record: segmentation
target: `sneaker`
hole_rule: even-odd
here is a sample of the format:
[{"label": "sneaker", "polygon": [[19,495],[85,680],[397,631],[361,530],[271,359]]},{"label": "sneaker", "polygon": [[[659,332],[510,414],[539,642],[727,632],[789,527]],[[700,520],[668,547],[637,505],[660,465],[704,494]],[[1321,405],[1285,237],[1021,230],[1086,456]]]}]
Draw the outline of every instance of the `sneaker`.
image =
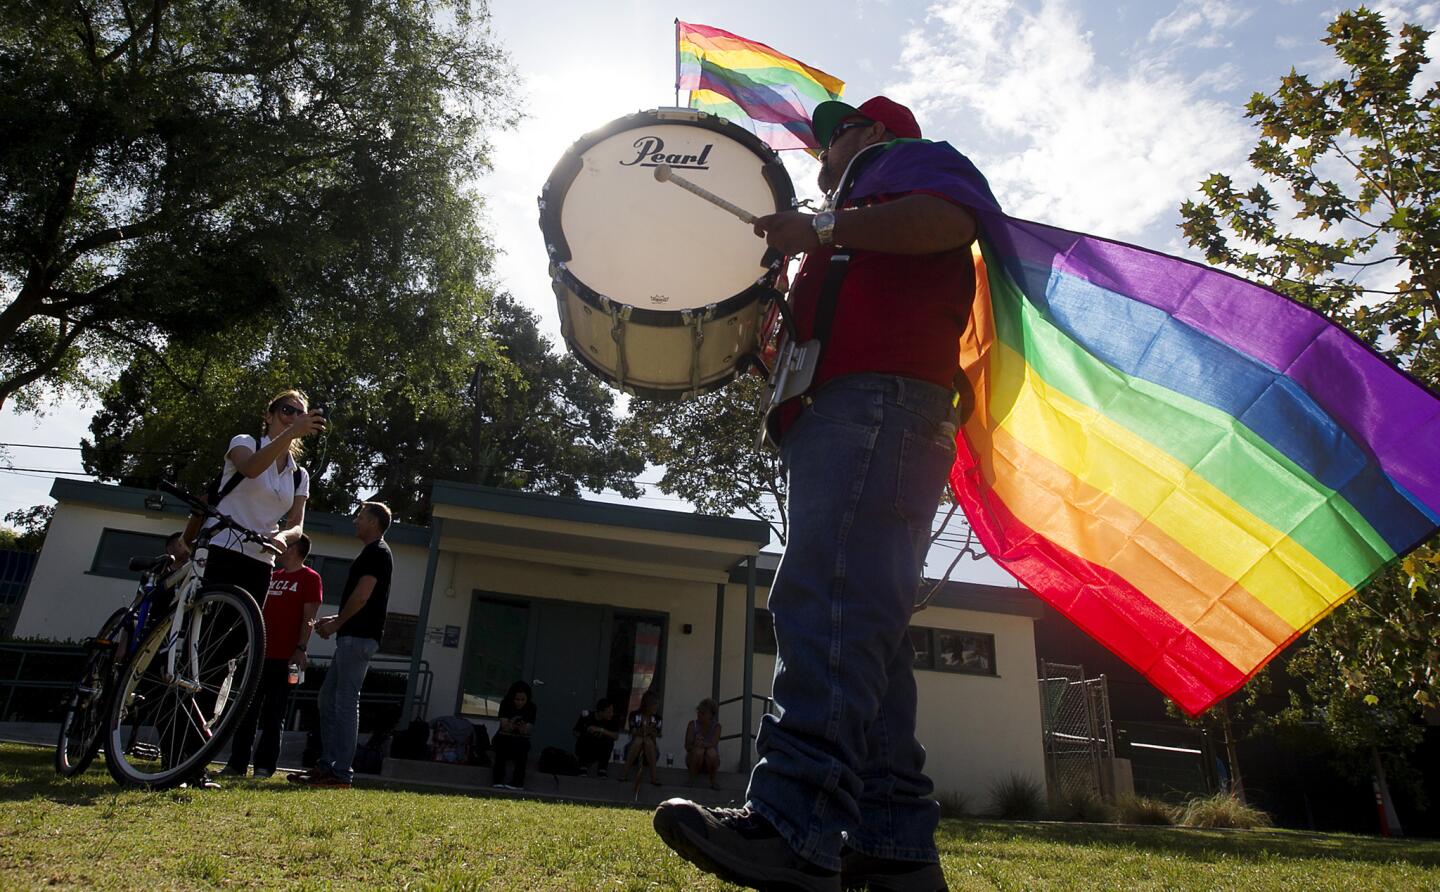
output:
[{"label": "sneaker", "polygon": [[252,772],[252,777],[257,780],[262,780],[267,779],[273,776],[274,772],[273,770],[257,769]]},{"label": "sneaker", "polygon": [[842,886],[845,890],[868,889],[872,892],[948,892],[948,887],[940,863],[875,858],[846,848],[842,853]]},{"label": "sneaker", "polygon": [[352,782],[341,778],[331,772],[323,772],[309,775],[302,783],[307,786],[323,788],[330,788],[347,789],[352,786]]},{"label": "sneaker", "polygon": [[835,892],[841,889],[840,873],[823,869],[796,854],[767,820],[746,808],[739,809],[706,807],[685,799],[675,798],[662,803],[655,812],[653,823],[656,832],[672,850],[701,869],[730,882],[756,889],[781,888]]},{"label": "sneaker", "polygon": [[288,782],[296,784],[306,784],[311,776],[316,773],[316,769],[309,769],[309,770],[293,772],[289,773],[286,778]]}]

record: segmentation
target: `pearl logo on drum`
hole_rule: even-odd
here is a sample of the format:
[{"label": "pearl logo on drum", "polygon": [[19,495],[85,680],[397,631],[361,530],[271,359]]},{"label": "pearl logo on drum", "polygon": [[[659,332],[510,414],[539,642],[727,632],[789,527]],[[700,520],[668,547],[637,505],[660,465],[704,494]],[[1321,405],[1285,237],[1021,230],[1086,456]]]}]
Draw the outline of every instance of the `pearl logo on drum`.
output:
[{"label": "pearl logo on drum", "polygon": [[713,144],[706,144],[698,154],[665,153],[665,145],[663,139],[657,136],[642,136],[634,142],[633,147],[638,153],[633,160],[620,162],[620,166],[637,166],[652,168],[664,163],[675,169],[700,170],[708,170],[707,158],[713,148]]}]

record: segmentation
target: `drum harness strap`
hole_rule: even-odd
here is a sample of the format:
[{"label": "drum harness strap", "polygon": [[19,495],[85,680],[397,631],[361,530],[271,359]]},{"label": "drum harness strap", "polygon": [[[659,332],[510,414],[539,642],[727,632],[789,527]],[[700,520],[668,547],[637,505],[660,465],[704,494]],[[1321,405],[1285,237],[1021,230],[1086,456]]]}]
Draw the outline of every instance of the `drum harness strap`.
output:
[{"label": "drum harness strap", "polygon": [[[829,260],[817,303],[811,341],[817,344],[818,352],[813,364],[813,371],[818,372],[823,359],[838,308],[838,301],[852,255],[848,250],[837,250]],[[885,153],[868,150],[877,147],[888,148],[889,144],[877,144],[861,151],[851,160],[829,205],[837,209],[841,208],[862,172]],[[962,424],[975,404],[973,390],[963,371],[957,371],[952,382],[955,393],[955,404],[959,409]],[[799,397],[806,406],[812,402],[813,380],[807,383],[804,390],[787,398]],[[788,328],[793,338],[797,335],[791,312],[782,299]],[[766,418],[766,428],[771,427],[771,418]]]},{"label": "drum harness strap", "polygon": [[[778,444],[778,410],[781,405],[797,397],[806,405],[810,403],[814,374],[819,370],[835,319],[841,290],[849,268],[851,252],[838,248],[829,259],[817,302],[811,340],[799,343],[791,309],[781,297],[781,305],[792,347],[795,367],[786,368],[793,360],[783,355],[773,378],[759,440]],[[885,144],[877,144],[860,151],[850,162],[827,206],[840,209],[862,170],[884,153],[874,148],[883,148]],[[790,388],[785,385],[792,374],[797,375]]]}]

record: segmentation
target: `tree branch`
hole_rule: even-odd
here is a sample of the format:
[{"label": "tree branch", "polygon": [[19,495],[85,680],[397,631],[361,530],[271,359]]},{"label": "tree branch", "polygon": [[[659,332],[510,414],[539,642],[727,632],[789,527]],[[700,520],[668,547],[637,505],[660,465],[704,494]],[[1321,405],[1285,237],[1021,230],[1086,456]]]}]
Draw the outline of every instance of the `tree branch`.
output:
[{"label": "tree branch", "polygon": [[107,335],[124,344],[148,354],[170,378],[186,392],[198,395],[199,389],[171,367],[162,352],[151,345],[104,322],[92,322],[91,326],[95,331]]},{"label": "tree branch", "polygon": [[19,390],[39,380],[56,366],[78,337],[87,329],[84,325],[73,324],[68,320],[61,320],[61,334],[54,347],[44,359],[36,364],[28,371],[0,382],[0,409]]},{"label": "tree branch", "polygon": [[87,292],[75,292],[67,289],[51,288],[48,294],[60,296],[61,300],[47,301],[41,305],[40,314],[59,318],[73,310],[95,302],[118,289],[126,277],[122,275],[114,278],[99,287]]}]

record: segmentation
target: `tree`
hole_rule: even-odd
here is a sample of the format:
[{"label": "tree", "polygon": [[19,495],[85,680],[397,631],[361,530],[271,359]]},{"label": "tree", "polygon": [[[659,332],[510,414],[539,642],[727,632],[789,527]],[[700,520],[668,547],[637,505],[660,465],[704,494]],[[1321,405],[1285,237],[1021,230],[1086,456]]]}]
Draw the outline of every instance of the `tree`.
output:
[{"label": "tree", "polygon": [[782,545],[786,542],[785,481],[777,453],[756,447],[761,422],[760,403],[765,383],[755,375],[745,375],[725,387],[694,400],[675,402],[631,400],[631,416],[623,423],[622,436],[640,444],[650,461],[665,468],[658,487],[664,492],[684,498],[706,514],[729,515],[741,511],[769,523]]},{"label": "tree", "polygon": [[[1262,135],[1249,160],[1259,179],[1245,190],[1229,175],[1214,173],[1200,186],[1203,197],[1181,207],[1184,235],[1214,263],[1226,266],[1308,304],[1350,330],[1430,387],[1440,386],[1440,115],[1440,83],[1418,84],[1430,32],[1408,23],[1391,36],[1381,15],[1363,8],[1337,15],[1324,40],[1338,55],[1344,75],[1318,84],[1292,69],[1273,94],[1254,94],[1246,111],[1256,121]],[[1440,611],[1440,553],[1433,539],[1374,580],[1310,632],[1289,666],[1305,683],[1305,696],[1294,698],[1286,716],[1293,722],[1320,721],[1335,742],[1378,768],[1380,749],[1403,754],[1417,742],[1416,722],[1422,709],[1440,704],[1440,649],[1433,634]],[[1267,183],[1283,189],[1293,221],[1287,222]]]},{"label": "tree", "polygon": [[397,285],[419,293],[458,284],[443,278],[459,268],[442,256],[454,239],[430,247],[416,241],[414,219],[473,206],[457,188],[485,167],[484,127],[513,120],[506,58],[487,33],[484,2],[291,0],[262,4],[225,0],[202,4],[85,0],[68,4],[21,0],[0,12],[0,197],[0,406],[12,398],[33,409],[47,388],[89,387],[140,352],[168,373],[162,348],[172,340],[195,338],[277,311],[299,325],[316,312],[350,312],[362,304],[390,302]]},{"label": "tree", "polygon": [[[1181,209],[1184,236],[1213,263],[1229,267],[1318,309],[1385,353],[1431,387],[1440,382],[1440,117],[1433,111],[1440,103],[1440,84],[1415,83],[1428,58],[1423,50],[1431,32],[1408,23],[1399,30],[1397,51],[1389,52],[1390,35],[1380,14],[1363,9],[1338,15],[1323,42],[1336,50],[1347,76],[1317,84],[1292,69],[1274,94],[1255,93],[1246,114],[1257,121],[1262,137],[1248,159],[1261,179],[1243,192],[1231,176],[1215,172],[1200,186],[1204,198],[1185,202]],[[1276,221],[1281,209],[1266,182],[1279,185],[1288,195],[1298,227]]]},{"label": "tree", "polygon": [[170,345],[161,356],[168,371],[147,355],[138,357],[104,393],[81,456],[87,470],[102,478],[147,488],[172,473],[193,492],[217,474],[226,443],[234,433],[259,430],[259,413],[273,394],[296,384],[331,411],[331,430],[307,441],[304,462],[312,476],[311,508],[347,512],[364,493],[386,502],[403,520],[426,521],[432,481],[447,479],[570,496],[606,488],[638,496],[633,478],[644,469],[644,458],[617,439],[613,394],[570,357],[551,353],[534,317],[503,293],[488,300],[463,289],[459,294],[425,297],[423,309],[406,303],[366,318],[327,316],[314,319],[301,337],[287,326],[243,338],[219,337],[190,346]]},{"label": "tree", "polygon": [[5,546],[21,551],[40,552],[54,514],[54,505],[39,505],[24,509],[17,509],[7,513],[3,520],[14,528],[10,532],[16,534],[12,545]]}]

